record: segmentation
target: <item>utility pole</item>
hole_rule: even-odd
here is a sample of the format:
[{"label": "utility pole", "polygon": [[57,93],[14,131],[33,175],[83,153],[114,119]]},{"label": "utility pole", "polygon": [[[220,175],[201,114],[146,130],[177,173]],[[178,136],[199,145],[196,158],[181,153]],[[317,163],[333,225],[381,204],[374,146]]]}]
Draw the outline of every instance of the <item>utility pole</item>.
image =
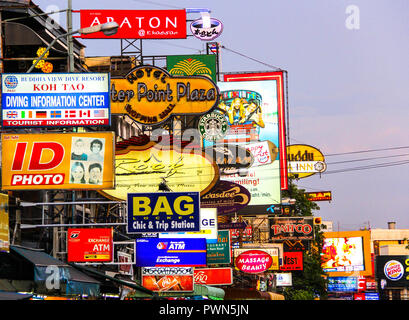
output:
[{"label": "utility pole", "polygon": [[67,37],[68,53],[68,72],[74,72],[74,65],[73,44],[73,38],[71,33],[72,31],[72,0],[68,0],[67,19],[67,31],[68,33]]}]

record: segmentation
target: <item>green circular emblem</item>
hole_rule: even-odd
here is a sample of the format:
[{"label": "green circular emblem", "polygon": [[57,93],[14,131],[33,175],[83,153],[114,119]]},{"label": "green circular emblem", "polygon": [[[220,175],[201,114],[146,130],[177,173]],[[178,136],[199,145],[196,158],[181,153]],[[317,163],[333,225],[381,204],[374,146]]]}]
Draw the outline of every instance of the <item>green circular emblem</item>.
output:
[{"label": "green circular emblem", "polygon": [[223,138],[226,134],[228,130],[228,124],[226,119],[224,115],[219,113],[213,112],[214,113],[209,113],[202,116],[199,121],[199,130],[201,134],[205,140],[214,142]]}]

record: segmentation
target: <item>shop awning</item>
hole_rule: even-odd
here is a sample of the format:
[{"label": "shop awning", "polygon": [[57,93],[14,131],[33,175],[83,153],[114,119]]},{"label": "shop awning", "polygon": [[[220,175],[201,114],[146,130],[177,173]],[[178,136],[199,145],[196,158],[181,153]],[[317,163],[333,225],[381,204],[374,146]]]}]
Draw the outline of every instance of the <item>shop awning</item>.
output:
[{"label": "shop awning", "polygon": [[46,281],[51,276],[58,276],[62,285],[65,285],[65,295],[78,295],[82,294],[90,296],[99,296],[100,282],[89,276],[77,270],[71,266],[47,254],[43,250],[22,247],[18,246],[10,246],[10,254],[16,254],[34,266],[33,279],[37,285],[38,291],[45,293],[49,293],[50,288],[46,288]]}]

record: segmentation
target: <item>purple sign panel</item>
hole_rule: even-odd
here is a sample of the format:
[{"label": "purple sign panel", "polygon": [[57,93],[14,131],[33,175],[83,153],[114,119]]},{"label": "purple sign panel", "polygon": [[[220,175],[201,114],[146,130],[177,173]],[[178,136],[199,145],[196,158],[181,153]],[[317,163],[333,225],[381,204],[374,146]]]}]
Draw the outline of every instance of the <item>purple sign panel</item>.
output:
[{"label": "purple sign panel", "polygon": [[251,196],[250,192],[245,188],[238,184],[232,182],[226,181],[221,180],[207,193],[201,196],[200,202],[200,206],[204,208],[214,208],[216,207],[218,211],[218,215],[223,215],[235,212],[244,207],[250,202]]}]

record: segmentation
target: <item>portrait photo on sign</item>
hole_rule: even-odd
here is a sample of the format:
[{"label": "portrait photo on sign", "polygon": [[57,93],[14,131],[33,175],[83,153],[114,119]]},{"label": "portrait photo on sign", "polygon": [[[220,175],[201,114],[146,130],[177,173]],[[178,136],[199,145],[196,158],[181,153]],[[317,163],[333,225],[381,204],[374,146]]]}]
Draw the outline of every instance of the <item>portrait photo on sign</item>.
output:
[{"label": "portrait photo on sign", "polygon": [[105,143],[105,138],[83,138],[73,137],[72,140],[71,154],[70,171],[70,183],[75,184],[95,184],[99,185],[102,184]]}]

